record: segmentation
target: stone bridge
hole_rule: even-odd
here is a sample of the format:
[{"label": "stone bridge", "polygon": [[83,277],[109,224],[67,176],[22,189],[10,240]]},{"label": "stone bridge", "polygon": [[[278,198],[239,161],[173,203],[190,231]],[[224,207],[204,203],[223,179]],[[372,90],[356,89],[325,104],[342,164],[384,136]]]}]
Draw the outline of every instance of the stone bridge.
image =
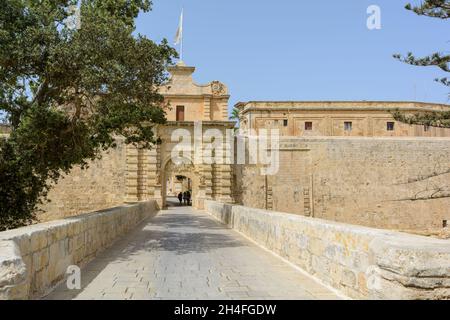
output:
[{"label": "stone bridge", "polygon": [[157,216],[145,221],[128,235],[103,252],[84,268],[82,274],[82,291],[68,291],[66,284],[62,284],[52,293],[46,299],[215,299],[337,299],[335,294],[292,266],[259,247],[236,232],[231,230],[203,212],[187,207],[172,206]]},{"label": "stone bridge", "polygon": [[[345,297],[360,299],[449,299],[450,249],[446,241],[380,230],[342,224],[322,220],[207,201],[204,212],[172,203],[168,210],[158,211],[155,201],[151,201],[0,233],[0,299],[189,299],[269,299],[274,300],[297,299],[340,299]],[[81,266],[81,290],[69,290],[66,283],[67,271],[70,266]]]}]

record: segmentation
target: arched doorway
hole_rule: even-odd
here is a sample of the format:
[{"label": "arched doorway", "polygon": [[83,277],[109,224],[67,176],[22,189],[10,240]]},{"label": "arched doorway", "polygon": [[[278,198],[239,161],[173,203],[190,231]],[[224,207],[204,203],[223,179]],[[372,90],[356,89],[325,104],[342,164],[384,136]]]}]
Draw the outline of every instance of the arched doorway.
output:
[{"label": "arched doorway", "polygon": [[193,206],[196,207],[200,194],[200,175],[190,160],[184,158],[175,160],[169,159],[163,167],[162,176],[162,200],[163,208],[167,208],[168,204],[168,197],[172,199],[180,192],[188,191],[191,193]]},{"label": "arched doorway", "polygon": [[[167,206],[173,206],[180,205],[179,195],[183,196],[182,195],[188,191],[191,195],[193,192],[193,184],[191,178],[184,175],[172,174],[172,176],[167,178],[166,184],[167,182],[166,195],[166,202]],[[182,197],[182,204],[186,204]]]}]

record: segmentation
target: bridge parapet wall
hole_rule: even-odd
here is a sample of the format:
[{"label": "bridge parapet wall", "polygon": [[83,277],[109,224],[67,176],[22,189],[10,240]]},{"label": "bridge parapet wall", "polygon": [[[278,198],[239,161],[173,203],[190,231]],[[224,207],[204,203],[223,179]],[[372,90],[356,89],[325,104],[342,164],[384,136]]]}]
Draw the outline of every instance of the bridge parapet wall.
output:
[{"label": "bridge parapet wall", "polygon": [[99,253],[114,243],[119,238],[134,228],[145,219],[157,215],[158,209],[155,201],[148,201],[115,208],[27,227],[0,233],[0,300],[40,298],[50,292],[52,288],[65,278],[68,267],[73,265],[81,267],[88,263]]},{"label": "bridge parapet wall", "polygon": [[215,201],[206,201],[205,206],[206,211],[223,223],[240,232],[254,241],[304,270],[325,284],[351,298],[360,299],[450,299],[450,241],[383,230],[294,215],[220,203]]}]

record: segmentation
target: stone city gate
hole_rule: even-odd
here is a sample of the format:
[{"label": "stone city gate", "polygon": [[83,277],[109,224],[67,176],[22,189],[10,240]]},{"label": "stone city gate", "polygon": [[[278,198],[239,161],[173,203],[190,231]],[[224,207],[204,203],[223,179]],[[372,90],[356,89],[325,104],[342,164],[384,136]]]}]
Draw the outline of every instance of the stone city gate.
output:
[{"label": "stone city gate", "polygon": [[[178,142],[172,142],[172,135],[175,130],[183,130],[186,137],[194,137],[195,127],[195,121],[202,121],[202,128],[201,135],[210,130],[221,133],[223,137],[227,136],[225,131],[234,129],[235,123],[228,121],[228,106],[229,94],[227,86],[217,80],[206,84],[197,84],[192,77],[196,67],[188,67],[181,61],[175,66],[169,67],[170,79],[166,85],[160,88],[160,93],[165,97],[165,103],[169,106],[166,110],[168,122],[163,126],[155,127],[155,132],[162,142],[152,150],[138,150],[132,147],[127,149],[127,201],[132,202],[155,199],[161,208],[165,208],[167,193],[167,179],[175,174],[179,174],[191,178],[193,185],[193,206],[199,209],[203,208],[205,200],[217,200],[228,203],[232,202],[232,164],[211,164],[187,162],[186,166],[178,167],[171,161],[172,151]],[[225,163],[232,163],[227,158],[232,157],[224,151]],[[223,151],[230,150],[223,138]],[[194,160],[194,155],[186,157]]]},{"label": "stone city gate", "polygon": [[161,171],[162,175],[161,181],[162,185],[162,206],[163,208],[167,206],[168,188],[168,179],[178,176],[183,176],[191,180],[192,184],[192,202],[194,207],[199,207],[199,200],[205,197],[201,196],[205,194],[205,181],[204,177],[201,173],[200,168],[195,166],[190,159],[184,158],[177,159],[171,159],[167,160],[163,166]]},{"label": "stone city gate", "polygon": [[[203,209],[205,200],[216,200],[227,203],[233,202],[232,195],[232,166],[229,158],[231,155],[226,152],[229,147],[224,139],[221,146],[223,150],[224,164],[193,164],[194,155],[193,151],[190,156],[184,157],[181,166],[173,157],[172,152],[180,141],[171,141],[174,130],[184,130],[186,139],[194,136],[194,122],[169,122],[165,125],[154,128],[157,135],[161,139],[161,143],[151,150],[143,150],[131,146],[127,147],[127,202],[135,202],[155,199],[161,208],[166,208],[167,188],[167,179],[177,175],[184,176],[192,180],[193,192],[193,207],[199,209]],[[226,138],[226,130],[233,129],[234,123],[226,121],[204,121],[202,125],[202,134],[211,129],[222,133]]]}]

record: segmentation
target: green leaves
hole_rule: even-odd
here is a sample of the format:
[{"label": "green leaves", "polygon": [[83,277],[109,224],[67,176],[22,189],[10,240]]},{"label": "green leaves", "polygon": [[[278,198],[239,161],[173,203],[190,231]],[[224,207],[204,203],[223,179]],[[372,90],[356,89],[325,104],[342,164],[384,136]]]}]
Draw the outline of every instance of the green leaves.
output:
[{"label": "green leaves", "polygon": [[420,5],[416,6],[408,3],[405,7],[406,9],[414,12],[419,15],[422,15],[437,18],[444,19],[448,19],[450,16],[450,0],[424,0]]},{"label": "green leaves", "polygon": [[393,57],[405,63],[416,66],[435,66],[446,72],[450,72],[450,66],[449,68],[450,59],[450,55],[447,55],[437,52],[425,57],[421,58],[416,58],[410,51],[405,58],[398,54],[395,54]]},{"label": "green leaves", "polygon": [[[392,114],[396,120],[410,124],[416,124],[429,126],[450,128],[450,112],[440,112],[420,113],[413,115],[406,115],[397,111]],[[394,54],[393,57],[402,62],[415,66],[434,66],[445,72],[450,72],[450,55],[438,52],[433,53],[428,56],[417,58],[410,52],[405,56],[398,54]],[[448,19],[450,16],[450,0],[425,0],[418,6],[407,4],[405,8],[416,13],[416,14],[443,19]],[[438,79],[435,79],[435,81],[449,87],[450,83],[446,77]]]},{"label": "green leaves", "polygon": [[398,110],[392,113],[395,120],[409,124],[422,125],[433,127],[444,128],[450,128],[450,111],[436,112],[417,113],[413,115],[406,115]]},{"label": "green leaves", "polygon": [[[67,173],[76,165],[85,166],[87,160],[101,157],[101,151],[115,146],[114,137],[123,135],[126,141],[149,149],[158,140],[153,134],[153,125],[165,122],[164,100],[157,90],[166,80],[166,67],[171,64],[177,52],[168,45],[167,41],[157,44],[141,35],[134,36],[134,21],[140,11],[149,11],[152,3],[147,0],[85,0],[81,2],[81,29],[68,28],[65,24],[71,6],[76,4],[77,0],[5,0],[5,4],[0,7],[0,112],[6,113],[13,130],[9,139],[2,142],[0,170],[0,177],[6,177],[0,191],[0,215],[5,221],[14,226],[13,217],[26,216],[32,220],[37,206],[46,195],[51,183],[57,182],[62,172]],[[17,189],[22,190],[21,197],[26,204],[22,204],[13,196]],[[23,218],[19,224],[30,221]],[[15,176],[10,170],[18,171]]]}]

